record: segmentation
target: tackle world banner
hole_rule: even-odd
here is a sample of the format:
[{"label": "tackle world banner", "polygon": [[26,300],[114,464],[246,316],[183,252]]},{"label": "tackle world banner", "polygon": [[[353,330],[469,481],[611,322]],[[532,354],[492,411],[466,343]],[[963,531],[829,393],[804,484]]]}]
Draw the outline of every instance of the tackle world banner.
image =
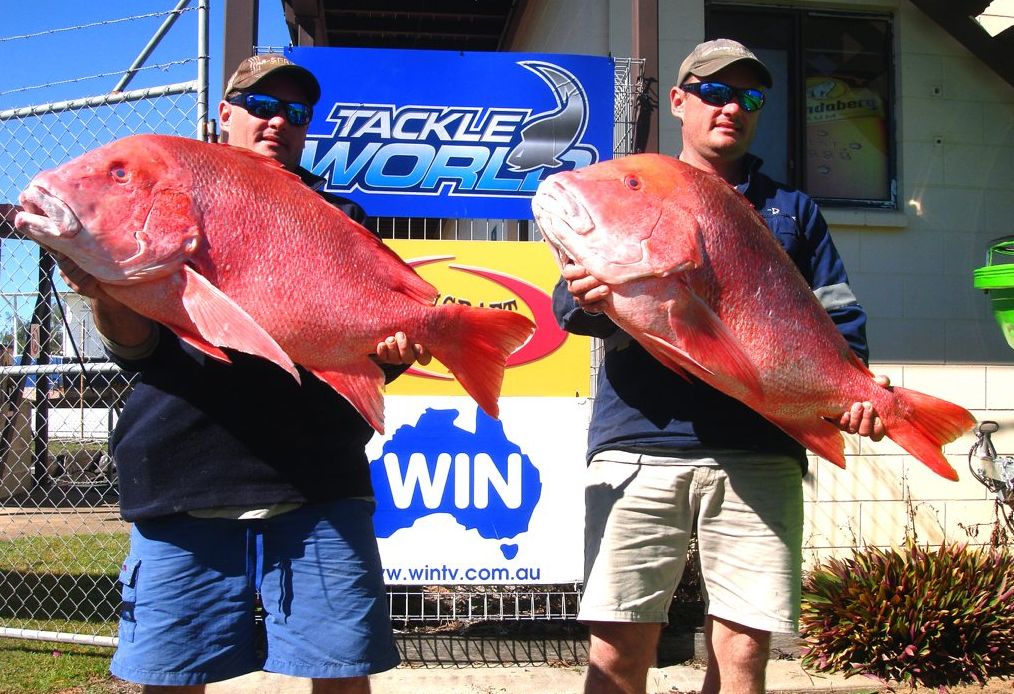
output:
[{"label": "tackle world banner", "polygon": [[438,303],[462,303],[491,310],[509,310],[523,313],[536,323],[536,333],[509,359],[499,401],[500,419],[487,416],[438,362],[415,366],[387,386],[385,402],[386,435],[373,437],[367,449],[377,507],[374,519],[385,575],[388,584],[525,584],[568,583],[581,579],[583,562],[583,473],[589,415],[590,339],[565,333],[556,325],[551,308],[551,293],[559,272],[544,243],[520,242],[395,240],[386,243],[439,291]]},{"label": "tackle world banner", "polygon": [[357,201],[371,216],[497,219],[532,219],[530,200],[540,182],[552,173],[581,167],[612,157],[614,63],[607,57],[548,54],[298,47],[285,49],[289,58],[313,71],[321,83],[322,94],[309,129],[301,165],[326,179],[325,190]]}]

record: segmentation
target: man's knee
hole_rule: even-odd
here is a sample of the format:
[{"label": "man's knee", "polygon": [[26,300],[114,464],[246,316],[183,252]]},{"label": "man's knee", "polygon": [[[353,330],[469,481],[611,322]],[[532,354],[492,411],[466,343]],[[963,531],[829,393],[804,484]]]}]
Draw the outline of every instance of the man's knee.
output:
[{"label": "man's knee", "polygon": [[602,665],[610,664],[625,669],[646,669],[655,663],[657,644],[661,628],[661,624],[649,623],[591,622],[589,626],[590,634],[590,646],[589,659],[594,663]]}]

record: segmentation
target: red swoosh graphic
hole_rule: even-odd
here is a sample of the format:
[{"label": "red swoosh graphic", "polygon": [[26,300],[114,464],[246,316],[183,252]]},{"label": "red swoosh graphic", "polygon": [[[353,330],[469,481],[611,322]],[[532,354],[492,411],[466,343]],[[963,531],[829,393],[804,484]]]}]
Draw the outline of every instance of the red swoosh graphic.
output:
[{"label": "red swoosh graphic", "polygon": [[[552,299],[544,290],[520,278],[485,268],[461,265],[449,265],[450,268],[485,278],[510,291],[529,307],[533,315],[537,330],[523,346],[509,357],[506,363],[507,368],[518,366],[542,359],[557,350],[567,338],[567,333],[558,326],[552,311]],[[429,371],[413,365],[406,373],[421,377],[442,380],[454,380],[451,375]],[[455,256],[430,256],[405,261],[413,268],[446,260],[452,260]]]},{"label": "red swoosh graphic", "polygon": [[549,355],[561,346],[568,336],[557,324],[552,309],[552,301],[550,296],[540,288],[520,278],[485,268],[459,265],[450,265],[455,269],[486,278],[511,291],[521,299],[532,311],[536,327],[535,333],[521,348],[510,356],[507,361],[507,367],[517,366],[535,361]]}]

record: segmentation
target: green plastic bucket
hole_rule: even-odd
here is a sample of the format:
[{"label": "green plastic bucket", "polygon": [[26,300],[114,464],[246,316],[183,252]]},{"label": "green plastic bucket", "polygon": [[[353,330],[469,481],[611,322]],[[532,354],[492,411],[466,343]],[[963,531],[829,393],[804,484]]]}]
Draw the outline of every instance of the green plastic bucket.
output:
[{"label": "green plastic bucket", "polygon": [[992,241],[987,256],[987,265],[974,270],[974,286],[986,292],[990,297],[994,314],[1008,344],[1014,349],[1014,236],[1005,236]]}]

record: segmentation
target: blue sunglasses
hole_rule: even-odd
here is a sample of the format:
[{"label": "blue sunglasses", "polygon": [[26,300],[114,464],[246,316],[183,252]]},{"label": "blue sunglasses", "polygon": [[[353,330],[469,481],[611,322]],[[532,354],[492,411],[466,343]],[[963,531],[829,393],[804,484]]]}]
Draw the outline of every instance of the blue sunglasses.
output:
[{"label": "blue sunglasses", "polygon": [[312,107],[307,104],[299,102],[287,102],[268,95],[255,93],[240,93],[226,100],[228,103],[242,107],[255,117],[266,120],[284,112],[286,120],[294,126],[301,127],[308,124],[312,116]]},{"label": "blue sunglasses", "polygon": [[760,110],[765,104],[765,96],[762,91],[755,89],[746,89],[736,88],[720,82],[689,82],[681,85],[681,89],[697,96],[704,102],[711,105],[722,107],[735,100],[746,112],[752,112]]}]

